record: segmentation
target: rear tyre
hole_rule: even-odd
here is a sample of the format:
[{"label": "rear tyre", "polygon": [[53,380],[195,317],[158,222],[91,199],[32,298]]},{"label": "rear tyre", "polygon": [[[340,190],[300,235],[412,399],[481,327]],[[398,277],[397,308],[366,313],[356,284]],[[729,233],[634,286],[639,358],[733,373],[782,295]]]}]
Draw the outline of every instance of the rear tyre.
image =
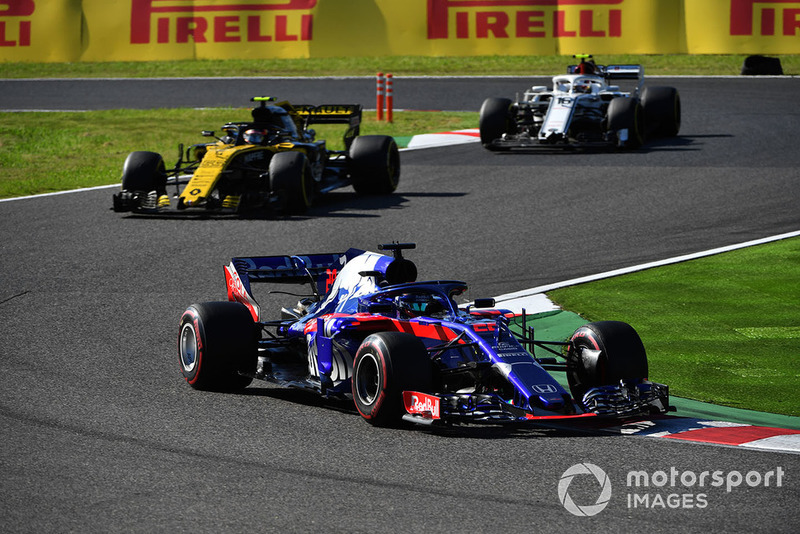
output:
[{"label": "rear tyre", "polygon": [[352,392],[355,406],[364,419],[373,425],[382,426],[399,423],[405,411],[402,396],[403,391],[431,392],[433,383],[431,362],[424,344],[414,335],[398,332],[382,332],[368,336],[358,349],[353,365]]},{"label": "rear tyre", "polygon": [[644,115],[641,104],[637,98],[629,97],[616,97],[610,103],[607,112],[607,131],[615,133],[619,139],[622,130],[627,130],[627,140],[623,141],[618,141],[618,146],[624,148],[635,149],[641,147],[644,141]]},{"label": "rear tyre", "polygon": [[300,152],[288,151],[276,153],[272,158],[269,165],[270,189],[278,198],[283,210],[288,213],[305,213],[313,203],[314,191],[314,182],[309,162],[305,155]]},{"label": "rear tyre", "polygon": [[248,309],[239,302],[208,302],[192,305],[186,310],[181,318],[178,338],[178,355],[182,373],[189,385],[198,390],[229,391],[238,391],[250,384],[252,378],[239,373],[254,373],[257,359],[258,330]]},{"label": "rear tyre", "polygon": [[159,196],[166,194],[166,174],[164,162],[162,156],[157,153],[146,151],[137,151],[129,154],[124,163],[122,177],[122,190],[134,192],[145,192],[156,191]]},{"label": "rear tyre", "polygon": [[681,121],[681,105],[679,92],[674,87],[656,86],[645,88],[642,93],[641,102],[644,113],[648,135],[654,137],[673,137],[677,135],[680,129]]},{"label": "rear tyre", "polygon": [[352,166],[352,180],[355,191],[360,194],[389,194],[396,190],[399,183],[400,173],[400,161],[399,150],[393,137],[380,135],[357,136],[349,147],[349,155]]},{"label": "rear tyre", "polygon": [[619,384],[620,379],[645,379],[648,375],[648,364],[645,349],[637,332],[627,323],[616,321],[602,321],[587,324],[578,328],[572,336],[567,354],[567,378],[573,398],[580,403],[588,390],[594,387]]},{"label": "rear tyre", "polygon": [[501,138],[503,134],[510,133],[511,127],[511,115],[510,110],[512,103],[510,99],[504,98],[488,98],[483,103],[480,110],[479,127],[481,142],[486,149],[493,150],[501,150],[501,147],[495,147],[491,145],[492,141]]}]

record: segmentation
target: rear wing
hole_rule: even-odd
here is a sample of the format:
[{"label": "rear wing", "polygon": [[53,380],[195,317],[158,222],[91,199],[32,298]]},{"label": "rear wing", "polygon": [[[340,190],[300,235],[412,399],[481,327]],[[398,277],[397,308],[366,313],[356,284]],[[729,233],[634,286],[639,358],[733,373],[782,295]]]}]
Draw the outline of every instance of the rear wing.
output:
[{"label": "rear wing", "polygon": [[241,302],[249,309],[255,321],[259,321],[259,307],[251,291],[251,283],[311,284],[315,294],[323,296],[327,294],[336,279],[337,275],[348,261],[364,253],[361,249],[351,249],[346,252],[340,253],[316,254],[292,256],[234,257],[230,264],[224,267],[227,288],[228,300]]},{"label": "rear wing", "polygon": [[644,68],[640,65],[607,65],[604,71],[605,77],[609,80],[641,80],[644,76]]},{"label": "rear wing", "polygon": [[348,128],[344,135],[344,140],[345,146],[349,148],[352,141],[360,132],[360,125],[362,118],[362,106],[358,104],[327,104],[323,105],[292,105],[293,110],[298,116],[304,120],[304,128],[306,129],[313,124],[347,124]]}]

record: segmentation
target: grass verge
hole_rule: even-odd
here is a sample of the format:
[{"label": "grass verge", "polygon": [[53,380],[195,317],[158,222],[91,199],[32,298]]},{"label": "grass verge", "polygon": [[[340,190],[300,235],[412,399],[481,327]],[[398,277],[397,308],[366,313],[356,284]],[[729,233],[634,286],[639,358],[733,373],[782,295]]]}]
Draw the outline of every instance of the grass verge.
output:
[{"label": "grass verge", "polygon": [[580,310],[580,315],[590,321],[609,319],[623,320],[634,326],[644,341],[648,353],[651,379],[670,385],[670,392],[677,396],[734,407],[795,416],[800,416],[800,360],[797,356],[800,326],[800,238],[793,238],[678,264],[557,290],[548,296],[566,310]]},{"label": "grass verge", "polygon": [[[252,77],[275,76],[371,76],[380,71],[391,72],[396,76],[429,75],[515,75],[519,76],[538,75],[554,75],[565,71],[565,66],[576,61],[570,56],[487,56],[453,57],[390,56],[378,57],[279,59],[184,60],[180,61],[44,63],[14,62],[3,63],[0,78],[153,77],[222,77],[235,76]],[[746,55],[603,55],[596,58],[598,64],[643,64],[646,75],[739,75]],[[779,55],[784,73],[790,75],[800,75],[800,55]]]},{"label": "grass verge", "polygon": [[[62,112],[0,113],[0,199],[116,183],[120,179],[123,163],[127,155],[134,150],[146,150],[162,153],[168,168],[178,160],[178,143],[188,145],[209,141],[200,135],[201,130],[216,130],[227,121],[249,120],[250,109],[201,109],[115,110],[80,112]],[[473,112],[432,112],[411,111],[395,113],[395,123],[378,122],[365,112],[361,134],[383,134],[399,137],[411,136],[417,133],[477,127],[478,114]],[[331,149],[342,150],[343,127],[336,125],[315,125],[318,139],[325,139]]]}]

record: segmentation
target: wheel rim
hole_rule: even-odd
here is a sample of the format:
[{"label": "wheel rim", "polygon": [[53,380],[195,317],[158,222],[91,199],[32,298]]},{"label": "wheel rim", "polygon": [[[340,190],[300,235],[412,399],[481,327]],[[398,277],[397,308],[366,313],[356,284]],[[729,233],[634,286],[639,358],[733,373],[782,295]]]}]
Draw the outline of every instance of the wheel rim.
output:
[{"label": "wheel rim", "polygon": [[196,333],[192,324],[188,323],[183,326],[181,331],[179,345],[181,364],[185,372],[190,373],[193,371],[197,363],[197,342]]},{"label": "wheel rim", "polygon": [[355,378],[356,382],[356,395],[363,404],[367,406],[373,404],[378,396],[380,390],[379,381],[380,377],[379,364],[375,355],[371,353],[365,353],[359,362]]}]

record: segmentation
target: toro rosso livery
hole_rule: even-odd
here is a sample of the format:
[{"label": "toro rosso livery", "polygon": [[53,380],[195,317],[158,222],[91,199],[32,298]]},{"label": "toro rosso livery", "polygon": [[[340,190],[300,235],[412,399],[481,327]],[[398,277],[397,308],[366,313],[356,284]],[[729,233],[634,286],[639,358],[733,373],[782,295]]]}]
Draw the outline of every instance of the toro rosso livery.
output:
[{"label": "toro rosso livery", "polygon": [[[311,205],[316,195],[352,185],[358,193],[392,193],[398,185],[400,170],[399,152],[395,141],[390,136],[359,136],[362,110],[360,105],[292,105],[287,102],[276,103],[272,97],[253,97],[260,104],[252,110],[252,121],[225,123],[220,138],[212,131],[203,131],[202,135],[215,138],[215,142],[193,145],[184,151],[182,144],[179,148],[179,159],[172,169],[166,170],[162,155],[153,152],[139,151],[131,153],[124,162],[121,191],[113,196],[113,209],[120,212],[161,213],[175,209],[181,212],[237,214],[275,209],[290,213],[303,212]],[[325,140],[317,140],[311,124],[340,123],[346,125],[343,151],[328,150]],[[168,193],[168,183],[175,185],[174,202]]]},{"label": "toro rosso livery", "polygon": [[[577,55],[581,64],[569,66],[566,74],[553,77],[551,90],[544,86],[535,86],[525,91],[522,98],[514,102],[506,98],[487,98],[480,109],[480,137],[484,148],[495,151],[516,148],[549,148],[614,147],[632,149],[640,147],[648,137],[671,137],[678,134],[681,117],[680,99],[677,89],[670,87],[644,87],[643,70],[642,65],[596,65],[589,55]],[[621,91],[619,86],[611,83],[626,79],[634,84],[633,89],[627,92]]]},{"label": "toro rosso livery", "polygon": [[[544,419],[583,418],[597,416],[624,417],[668,411],[668,387],[648,381],[647,361],[642,341],[630,325],[612,321],[590,323],[579,328],[567,342],[548,342],[534,339],[530,330],[517,335],[511,330],[512,313],[494,308],[494,299],[480,299],[461,309],[454,299],[468,288],[464,282],[453,280],[416,281],[417,267],[401,253],[415,245],[394,243],[379,246],[380,250],[392,250],[393,256],[353,249],[342,253],[235,258],[224,268],[229,301],[190,305],[181,318],[178,339],[179,362],[186,381],[196,389],[231,391],[246,387],[254,379],[311,390],[328,397],[351,398],[362,417],[375,425],[396,424],[402,419],[424,424],[535,422]],[[292,308],[282,308],[280,320],[263,320],[251,287],[258,283],[308,284],[311,291]],[[550,371],[566,371],[569,392],[551,375]],[[551,357],[534,357],[532,346],[547,348]]]}]

